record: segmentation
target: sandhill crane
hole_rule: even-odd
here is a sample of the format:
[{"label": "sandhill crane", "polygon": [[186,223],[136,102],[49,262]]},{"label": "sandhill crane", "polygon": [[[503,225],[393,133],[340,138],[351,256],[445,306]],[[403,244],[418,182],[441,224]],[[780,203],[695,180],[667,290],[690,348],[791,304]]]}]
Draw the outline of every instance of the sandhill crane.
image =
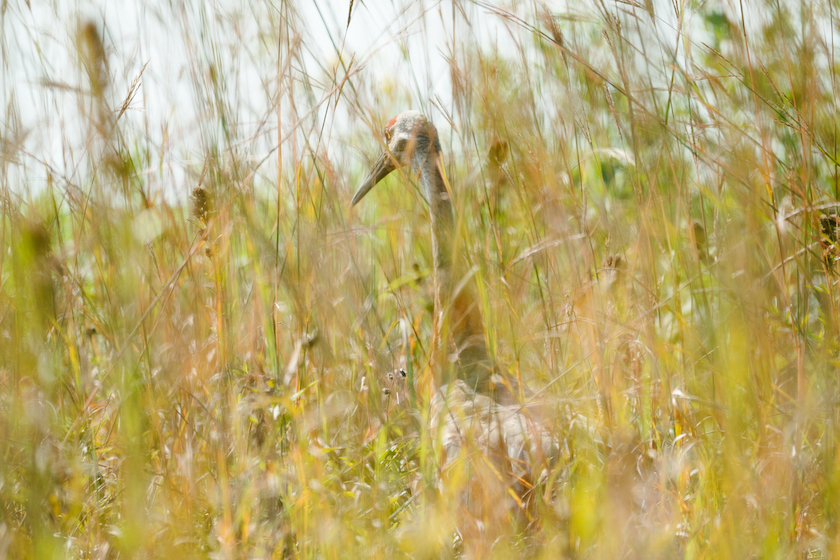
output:
[{"label": "sandhill crane", "polygon": [[[445,381],[449,372],[479,393],[491,395],[497,400],[522,400],[524,388],[514,379],[509,378],[490,358],[487,351],[478,305],[468,286],[459,285],[467,271],[458,265],[463,261],[453,262],[454,216],[449,191],[443,177],[439,141],[436,128],[418,111],[406,111],[391,120],[383,130],[387,147],[378,158],[369,174],[352,199],[351,206],[357,204],[380,180],[399,167],[409,167],[418,178],[430,207],[434,286],[434,304],[436,324],[447,323],[450,341],[449,356],[456,356],[454,372],[438,371],[437,375]],[[448,317],[443,316],[443,309],[448,309]]]},{"label": "sandhill crane", "polygon": [[[504,374],[504,370],[493,363],[487,352],[478,305],[463,286],[461,268],[452,253],[455,224],[450,191],[443,174],[440,144],[436,128],[424,115],[416,111],[405,111],[389,121],[383,132],[386,147],[353,197],[351,206],[356,205],[374,186],[396,168],[407,167],[417,177],[430,208],[434,282],[434,321],[442,321],[449,326],[449,341],[457,356],[453,370],[434,372],[444,383],[433,395],[431,402],[431,433],[440,433],[442,440],[442,479],[459,456],[469,459],[479,452],[484,460],[474,461],[470,484],[480,487],[480,497],[470,490],[471,510],[485,517],[505,510],[497,506],[507,498],[511,489],[520,496],[527,495],[543,469],[557,453],[557,446],[543,422],[522,404],[527,398],[524,386]],[[481,478],[479,465],[490,466],[485,474],[500,483],[494,485]],[[442,317],[444,308],[448,310],[448,317]]]}]

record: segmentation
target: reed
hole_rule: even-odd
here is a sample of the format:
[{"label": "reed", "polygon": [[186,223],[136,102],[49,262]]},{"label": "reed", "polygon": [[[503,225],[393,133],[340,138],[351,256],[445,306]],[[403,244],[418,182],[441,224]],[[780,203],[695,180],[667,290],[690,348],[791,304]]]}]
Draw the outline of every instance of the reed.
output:
[{"label": "reed", "polygon": [[[440,3],[397,2],[395,19],[384,22],[372,3],[256,3],[245,10],[218,3],[152,3],[125,9],[129,32],[107,13],[13,2],[0,11],[0,101],[0,558],[391,558],[398,557],[661,558],[828,558],[840,554],[837,230],[838,188],[836,6],[825,2],[664,4],[597,1],[564,12],[549,4],[450,0]],[[463,508],[459,497],[479,479],[493,485],[493,471],[471,450],[443,480],[440,435],[429,431],[430,387],[388,374],[402,367],[408,379],[426,379],[432,354],[432,267],[428,209],[413,177],[394,173],[352,211],[349,200],[382,147],[374,140],[390,118],[410,107],[428,114],[439,130],[446,176],[455,187],[453,228],[480,311],[489,355],[546,400],[561,456],[538,482],[527,509]],[[341,45],[358,26],[381,35],[377,48],[354,53]],[[489,21],[500,31],[498,49],[483,38]]]}]

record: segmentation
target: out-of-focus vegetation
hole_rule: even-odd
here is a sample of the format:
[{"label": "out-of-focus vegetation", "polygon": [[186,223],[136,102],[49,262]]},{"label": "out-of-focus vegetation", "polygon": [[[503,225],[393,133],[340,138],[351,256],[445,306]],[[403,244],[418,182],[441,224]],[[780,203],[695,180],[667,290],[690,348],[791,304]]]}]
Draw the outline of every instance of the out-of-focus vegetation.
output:
[{"label": "out-of-focus vegetation", "polygon": [[[74,84],[43,76],[42,95],[73,95],[77,102],[76,127],[53,143],[61,169],[24,149],[36,129],[23,129],[14,82],[2,112],[0,167],[0,558],[370,558],[486,556],[552,558],[829,558],[840,554],[837,232],[838,228],[837,5],[830,2],[675,3],[595,2],[573,6],[448,1],[422,9],[408,1],[402,31],[410,35],[451,21],[459,32],[412,52],[395,25],[381,49],[401,49],[407,63],[435,55],[449,60],[451,99],[440,99],[420,82],[383,81],[352,52],[314,66],[300,15],[291,3],[274,3],[233,15],[215,4],[159,6],[159,18],[182,18],[196,112],[204,117],[188,147],[153,141],[149,130],[167,128],[135,111],[153,68],[141,64],[116,88],[114,32],[97,20],[66,21],[63,40],[76,63]],[[461,480],[439,484],[434,434],[428,434],[428,384],[418,383],[416,397],[394,385],[387,372],[402,366],[417,380],[427,379],[431,349],[429,212],[410,177],[394,174],[352,212],[347,204],[370,159],[380,151],[376,136],[388,119],[406,108],[422,109],[438,124],[466,251],[493,354],[549,401],[561,455],[524,514],[512,507],[490,531],[459,504]],[[244,98],[229,51],[272,62],[273,72],[253,78],[268,101],[254,110],[266,126],[251,136],[237,106]],[[474,42],[468,15],[479,11],[509,31],[508,50]],[[22,1],[0,11],[4,26],[24,26],[29,41],[46,40]],[[261,14],[259,36],[238,33],[237,21]],[[375,3],[354,5],[349,26]],[[2,43],[4,61],[16,47],[7,37]],[[316,38],[341,48],[340,35]]]}]

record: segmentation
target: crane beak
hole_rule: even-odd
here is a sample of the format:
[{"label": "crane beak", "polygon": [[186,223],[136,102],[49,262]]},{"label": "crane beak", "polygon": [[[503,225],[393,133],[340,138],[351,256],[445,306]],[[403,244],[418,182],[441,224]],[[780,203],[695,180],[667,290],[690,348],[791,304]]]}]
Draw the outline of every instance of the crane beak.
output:
[{"label": "crane beak", "polygon": [[351,203],[351,207],[356,205],[375,185],[396,168],[393,156],[386,150],[379,157],[365,180],[353,196]]}]

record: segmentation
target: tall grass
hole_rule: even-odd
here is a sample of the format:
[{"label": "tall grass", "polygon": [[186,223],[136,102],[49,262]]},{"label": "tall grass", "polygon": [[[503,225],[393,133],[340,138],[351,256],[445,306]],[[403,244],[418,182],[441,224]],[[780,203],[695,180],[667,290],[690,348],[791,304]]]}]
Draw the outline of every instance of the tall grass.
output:
[{"label": "tall grass", "polygon": [[[378,558],[470,555],[611,558],[823,558],[840,554],[840,447],[838,441],[838,159],[836,4],[823,2],[647,3],[597,1],[566,8],[538,3],[446,2],[402,5],[375,52],[341,52],[346,26],[367,25],[371,1],[351,6],[316,5],[331,34],[313,34],[292,2],[256,4],[244,12],[218,4],[160,3],[144,7],[177,32],[165,38],[193,91],[161,122],[149,120],[156,104],[146,93],[175,79],[146,59],[115,47],[119,30],[104,17],[79,16],[47,32],[27,3],[11,2],[0,11],[6,95],[2,118],[0,255],[0,557],[17,558]],[[394,174],[353,211],[348,199],[379,150],[378,130],[407,107],[422,109],[439,125],[461,242],[475,269],[472,277],[492,353],[551,403],[551,423],[563,450],[526,517],[511,507],[505,524],[466,539],[464,524],[482,525],[460,506],[458,481],[440,484],[434,434],[428,433],[431,290],[428,209],[411,177]],[[29,75],[35,102],[22,100],[23,85],[12,82],[18,49],[61,43],[74,66],[55,77],[47,55]],[[504,31],[499,48],[478,40],[478,17]],[[400,82],[375,65],[379,52],[403,57],[393,76],[415,76]],[[451,89],[441,97],[433,61],[447,60]],[[387,376],[399,366],[417,380],[414,393]],[[175,127],[181,111],[195,116],[192,128]],[[327,62],[311,54],[326,44],[336,50]]]}]

